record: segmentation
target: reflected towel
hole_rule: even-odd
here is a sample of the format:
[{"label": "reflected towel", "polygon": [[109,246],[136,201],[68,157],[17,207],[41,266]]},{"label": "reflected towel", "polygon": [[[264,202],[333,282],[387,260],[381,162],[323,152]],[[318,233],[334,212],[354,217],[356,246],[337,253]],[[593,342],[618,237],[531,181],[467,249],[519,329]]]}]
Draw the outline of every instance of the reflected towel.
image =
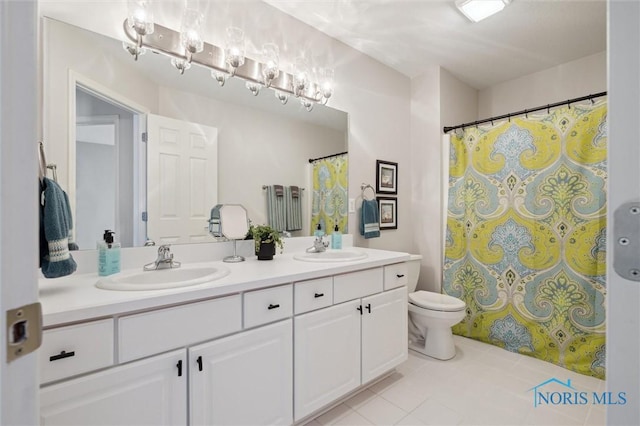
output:
[{"label": "reflected towel", "polygon": [[363,200],[360,212],[360,233],[366,239],[378,237],[380,236],[378,203],[377,200]]},{"label": "reflected towel", "polygon": [[40,219],[40,263],[43,275],[47,278],[56,278],[72,274],[77,269],[77,264],[69,252],[70,245],[69,240],[72,225],[71,212],[66,194],[55,181],[43,177],[41,188]]},{"label": "reflected towel", "polygon": [[299,187],[295,186],[290,186],[285,189],[286,217],[286,231],[298,231],[302,229],[302,202],[299,195],[300,193]]},{"label": "reflected towel", "polygon": [[[283,185],[272,185],[266,187],[267,193],[267,217],[268,225],[278,231],[284,231],[286,227],[286,215],[285,204],[284,189]],[[280,190],[282,191],[282,195],[277,195]]]}]

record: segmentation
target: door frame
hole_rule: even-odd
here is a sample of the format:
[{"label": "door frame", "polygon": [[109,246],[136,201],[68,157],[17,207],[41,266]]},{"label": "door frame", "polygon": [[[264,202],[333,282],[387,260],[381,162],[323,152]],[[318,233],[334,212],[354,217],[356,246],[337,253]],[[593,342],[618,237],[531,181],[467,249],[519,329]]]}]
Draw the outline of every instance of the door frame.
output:
[{"label": "door frame", "polygon": [[143,245],[146,239],[146,226],[142,219],[142,213],[146,211],[147,202],[146,157],[146,145],[142,136],[147,130],[147,115],[151,112],[149,108],[136,102],[89,78],[76,71],[70,69],[68,89],[69,108],[67,116],[69,117],[68,130],[69,137],[68,150],[68,168],[69,202],[73,217],[75,216],[76,208],[75,190],[70,189],[76,187],[76,168],[75,164],[76,156],[76,92],[78,88],[106,102],[128,111],[134,114],[134,165],[138,171],[134,176],[134,210],[133,214],[134,246]]}]

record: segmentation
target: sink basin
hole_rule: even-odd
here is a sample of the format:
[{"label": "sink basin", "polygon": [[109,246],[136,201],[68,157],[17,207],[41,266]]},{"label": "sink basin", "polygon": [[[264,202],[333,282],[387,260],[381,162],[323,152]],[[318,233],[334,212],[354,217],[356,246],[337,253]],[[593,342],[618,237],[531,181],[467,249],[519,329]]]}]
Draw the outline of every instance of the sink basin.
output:
[{"label": "sink basin", "polygon": [[201,284],[213,281],[228,275],[229,271],[226,267],[220,266],[196,265],[183,265],[179,268],[162,269],[151,271],[135,271],[125,272],[102,278],[96,283],[96,287],[109,290],[122,290],[129,291],[166,289],[183,287]]},{"label": "sink basin", "polygon": [[317,252],[309,253],[307,252],[294,255],[293,258],[300,261],[313,262],[344,262],[360,260],[367,257],[366,253],[356,250],[325,250],[327,251],[315,253]]}]

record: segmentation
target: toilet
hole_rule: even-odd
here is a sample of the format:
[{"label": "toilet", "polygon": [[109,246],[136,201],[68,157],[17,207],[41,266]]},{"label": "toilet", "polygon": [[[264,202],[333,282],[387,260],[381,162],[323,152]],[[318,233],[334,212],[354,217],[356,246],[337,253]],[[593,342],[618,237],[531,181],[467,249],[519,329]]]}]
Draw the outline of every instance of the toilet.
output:
[{"label": "toilet", "polygon": [[452,296],[426,291],[415,291],[418,281],[422,256],[418,255],[412,255],[407,263],[408,271],[408,284],[409,337],[409,348],[431,357],[442,360],[452,359],[456,354],[451,327],[459,323],[466,315],[465,310],[466,306],[465,302]]}]

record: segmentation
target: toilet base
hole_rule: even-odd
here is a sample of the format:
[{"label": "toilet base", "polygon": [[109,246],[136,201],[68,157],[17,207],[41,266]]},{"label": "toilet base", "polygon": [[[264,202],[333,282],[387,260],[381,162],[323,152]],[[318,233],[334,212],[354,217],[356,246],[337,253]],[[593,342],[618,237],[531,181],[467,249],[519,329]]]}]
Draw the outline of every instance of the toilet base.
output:
[{"label": "toilet base", "polygon": [[450,327],[440,328],[435,327],[423,330],[426,337],[424,340],[410,341],[408,347],[413,350],[433,358],[441,360],[449,360],[455,357],[456,351],[453,339],[453,335]]}]

